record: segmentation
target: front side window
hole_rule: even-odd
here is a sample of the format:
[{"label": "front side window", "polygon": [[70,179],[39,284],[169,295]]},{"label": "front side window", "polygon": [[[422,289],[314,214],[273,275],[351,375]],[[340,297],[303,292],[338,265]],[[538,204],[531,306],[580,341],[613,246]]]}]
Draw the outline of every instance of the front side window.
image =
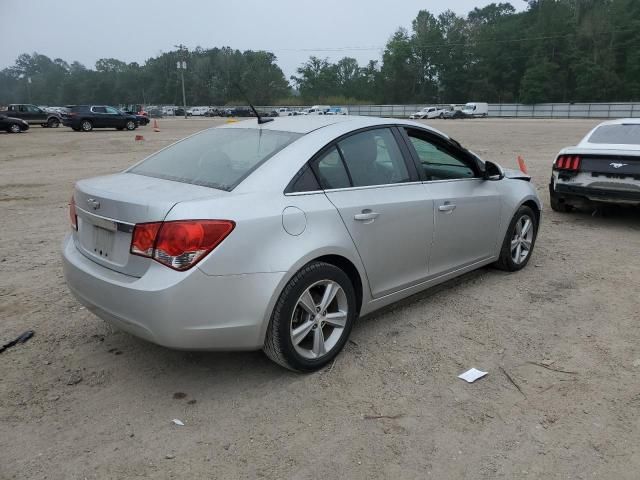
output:
[{"label": "front side window", "polygon": [[410,176],[402,154],[390,129],[382,128],[358,133],[348,137],[338,143],[354,187],[400,183],[410,181]]},{"label": "front side window", "polygon": [[201,132],[158,152],[126,172],[215,188],[229,191],[234,188],[256,168],[302,135],[298,133],[253,128],[214,128]]},{"label": "front side window", "polygon": [[113,114],[119,114],[120,112],[116,109],[112,107],[107,106],[106,108],[105,106],[106,113]]},{"label": "front side window", "polygon": [[93,106],[92,111],[95,113],[106,113],[106,111],[105,107],[96,107],[98,106],[94,107]]},{"label": "front side window", "polygon": [[473,178],[475,174],[472,168],[437,144],[431,142],[426,138],[413,130],[408,130],[407,133],[420,161],[424,176],[427,181]]}]

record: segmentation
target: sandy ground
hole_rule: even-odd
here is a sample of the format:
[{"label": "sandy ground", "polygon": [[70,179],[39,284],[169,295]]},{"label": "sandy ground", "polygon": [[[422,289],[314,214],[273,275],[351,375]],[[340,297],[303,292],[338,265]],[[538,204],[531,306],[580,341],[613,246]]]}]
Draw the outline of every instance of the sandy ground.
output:
[{"label": "sandy ground", "polygon": [[[111,328],[81,307],[65,288],[59,255],[60,244],[68,228],[67,203],[75,180],[117,171],[171,142],[219,121],[200,119],[160,120],[160,134],[146,127],[136,132],[99,131],[86,133],[36,127],[22,135],[0,134],[0,342],[4,343],[28,328],[37,331],[33,340],[0,354],[0,479],[215,478],[348,479],[637,478],[640,467],[640,214],[630,211],[614,211],[604,216],[588,212],[560,215],[546,208],[534,257],[526,269],[514,275],[486,268],[407,300],[359,322],[350,342],[332,367],[311,375],[293,374],[271,363],[262,353],[186,353],[154,346]],[[560,148],[576,142],[597,122],[576,120],[488,120],[431,122],[486,158],[514,168],[516,154],[523,154],[546,206],[551,159]],[[455,377],[471,367],[486,369],[490,375],[472,385]],[[145,142],[134,142],[134,134],[144,134]],[[185,427],[171,424],[174,417],[183,420]]]}]

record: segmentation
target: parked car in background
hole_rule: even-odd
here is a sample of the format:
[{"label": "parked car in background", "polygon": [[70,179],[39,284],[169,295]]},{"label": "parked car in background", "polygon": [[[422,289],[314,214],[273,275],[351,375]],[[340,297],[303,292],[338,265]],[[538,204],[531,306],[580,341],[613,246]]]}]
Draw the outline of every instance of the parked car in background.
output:
[{"label": "parked car in background", "polygon": [[56,112],[48,112],[35,105],[29,104],[10,104],[6,110],[0,112],[0,113],[9,117],[22,119],[23,120],[31,125],[38,124],[44,127],[57,128],[61,122],[61,115]]},{"label": "parked car in background", "polygon": [[163,114],[163,112],[161,108],[154,106],[150,106],[146,108],[147,115],[151,118],[162,118]]},{"label": "parked car in background", "polygon": [[133,130],[137,128],[138,124],[138,120],[136,116],[125,113],[119,110],[114,107],[102,105],[76,105],[72,106],[68,106],[63,118],[63,125],[71,128],[76,131],[83,131],[87,132],[97,128],[114,128],[118,130]]},{"label": "parked car in background", "polygon": [[205,116],[208,111],[209,111],[209,107],[207,106],[201,106],[197,107],[192,107],[187,110],[188,115],[197,116]]},{"label": "parked car in background", "polygon": [[347,108],[345,107],[332,107],[324,114],[329,115],[348,115],[349,113]]},{"label": "parked car in background", "polygon": [[8,133],[18,133],[26,131],[29,129],[29,125],[26,121],[19,118],[10,117],[0,112],[0,130],[4,130]]},{"label": "parked car in background", "polygon": [[180,107],[174,106],[164,106],[163,105],[162,110],[163,115],[167,116],[171,116],[175,115],[175,110],[179,108]]},{"label": "parked car in background", "polygon": [[488,104],[483,102],[469,102],[464,105],[461,110],[463,113],[469,117],[484,117],[488,116]]},{"label": "parked car in background", "polygon": [[574,208],[596,204],[622,204],[640,206],[640,118],[630,118],[603,122],[593,129],[575,146],[564,148],[558,154],[553,164],[549,189],[551,206],[554,211],[569,212]]},{"label": "parked car in background", "polygon": [[292,370],[313,371],[329,364],[344,346],[356,319],[424,289],[491,263],[511,272],[524,268],[532,257],[540,218],[540,201],[529,177],[481,159],[444,134],[414,121],[335,115],[277,119],[262,125],[253,119],[204,130],[164,149],[121,173],[79,181],[75,186],[70,207],[70,231],[63,244],[63,271],[71,292],[93,313],[129,333],[167,347],[202,350],[263,349],[272,360]]},{"label": "parked car in background", "polygon": [[424,119],[443,118],[444,114],[444,109],[432,106],[428,106],[421,109],[421,110],[410,115],[409,119]]},{"label": "parked car in background", "polygon": [[332,107],[325,105],[315,105],[306,110],[306,114],[309,115],[323,115]]},{"label": "parked car in background", "polygon": [[206,117],[220,117],[224,116],[224,112],[214,107],[210,107],[205,114]]},{"label": "parked car in background", "polygon": [[136,117],[136,122],[138,126],[145,126],[149,124],[150,123],[150,119],[148,115],[145,115],[131,111],[125,111],[126,114]]},{"label": "parked car in background", "polygon": [[449,119],[457,119],[468,118],[468,115],[462,111],[462,107],[455,105],[450,105],[446,110],[445,108],[440,118]]}]

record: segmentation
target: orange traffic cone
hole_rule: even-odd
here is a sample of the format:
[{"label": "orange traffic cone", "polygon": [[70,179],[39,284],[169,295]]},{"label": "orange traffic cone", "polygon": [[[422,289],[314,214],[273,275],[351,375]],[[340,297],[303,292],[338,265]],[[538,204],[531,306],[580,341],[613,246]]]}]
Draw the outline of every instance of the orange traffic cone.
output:
[{"label": "orange traffic cone", "polygon": [[519,155],[518,155],[517,159],[519,167],[522,173],[527,174],[528,174],[528,172],[527,167],[523,158]]},{"label": "orange traffic cone", "polygon": [[135,141],[144,141],[144,139],[143,135],[136,135],[135,137]]},{"label": "orange traffic cone", "polygon": [[158,124],[157,119],[154,119],[153,127],[153,131],[156,132],[160,132],[160,130]]}]

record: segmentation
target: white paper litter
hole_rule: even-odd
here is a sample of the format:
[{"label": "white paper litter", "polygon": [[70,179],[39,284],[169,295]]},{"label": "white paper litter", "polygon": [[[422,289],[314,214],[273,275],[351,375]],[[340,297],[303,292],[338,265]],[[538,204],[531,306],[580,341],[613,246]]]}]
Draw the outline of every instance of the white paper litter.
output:
[{"label": "white paper litter", "polygon": [[182,426],[186,425],[180,420],[178,419],[173,419],[172,422],[177,425]]},{"label": "white paper litter", "polygon": [[460,378],[468,382],[469,383],[471,383],[478,379],[483,377],[483,376],[487,375],[488,372],[484,372],[476,369],[477,368],[471,368],[471,369],[459,375],[458,378]]}]

